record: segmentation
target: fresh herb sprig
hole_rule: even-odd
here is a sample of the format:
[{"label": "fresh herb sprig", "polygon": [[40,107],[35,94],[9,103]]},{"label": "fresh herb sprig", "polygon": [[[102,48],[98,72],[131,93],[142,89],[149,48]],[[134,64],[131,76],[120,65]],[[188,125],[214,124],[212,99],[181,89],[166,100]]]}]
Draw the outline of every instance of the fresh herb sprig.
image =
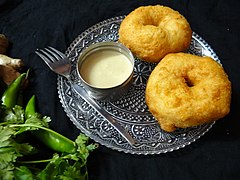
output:
[{"label": "fresh herb sprig", "polygon": [[[5,180],[17,179],[22,180],[40,179],[41,180],[61,179],[65,180],[75,179],[88,180],[87,161],[90,152],[97,148],[97,144],[89,144],[89,138],[82,133],[81,132],[74,142],[49,128],[50,117],[43,116],[35,111],[35,98],[31,98],[25,110],[22,106],[16,105],[6,106],[3,102],[0,106],[0,179]],[[36,155],[40,154],[38,149],[30,142],[27,141],[33,138],[40,139],[46,146],[46,150],[48,148],[52,150],[54,154],[48,159],[38,160],[32,160]],[[12,97],[16,98],[18,97],[14,96]]]},{"label": "fresh herb sprig", "polygon": [[[14,179],[81,179],[88,179],[87,168],[87,159],[90,152],[94,150],[98,146],[95,144],[88,144],[89,138],[82,133],[76,138],[75,143],[76,147],[76,151],[72,153],[63,153],[55,152],[52,158],[48,159],[40,160],[27,160],[21,161],[20,158],[25,156],[29,157],[36,152],[36,148],[29,143],[23,142],[18,142],[19,136],[27,132],[31,132],[34,137],[34,133],[40,130],[47,131],[54,131],[48,128],[48,124],[50,121],[50,117],[42,117],[38,114],[30,118],[23,122],[23,117],[24,111],[22,107],[16,105],[12,111],[8,109],[9,110],[4,111],[5,116],[1,116],[0,131],[0,179],[7,179],[5,180]],[[35,168],[38,163],[47,163],[44,169]]]}]

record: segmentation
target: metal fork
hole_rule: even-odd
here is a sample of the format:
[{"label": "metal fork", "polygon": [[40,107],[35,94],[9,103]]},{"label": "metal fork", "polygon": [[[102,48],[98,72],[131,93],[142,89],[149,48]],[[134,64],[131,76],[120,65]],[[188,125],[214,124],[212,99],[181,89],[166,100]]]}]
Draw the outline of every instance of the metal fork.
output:
[{"label": "metal fork", "polygon": [[41,49],[37,49],[35,52],[48,66],[51,70],[60,75],[64,76],[70,82],[73,89],[87,102],[100,114],[111,124],[129,144],[133,146],[137,143],[136,142],[124,128],[118,124],[117,120],[115,119],[106,111],[93,99],[88,95],[84,88],[78,85],[74,82],[72,81],[70,77],[71,67],[71,63],[67,57],[66,55],[52,47],[46,47],[48,48]]}]

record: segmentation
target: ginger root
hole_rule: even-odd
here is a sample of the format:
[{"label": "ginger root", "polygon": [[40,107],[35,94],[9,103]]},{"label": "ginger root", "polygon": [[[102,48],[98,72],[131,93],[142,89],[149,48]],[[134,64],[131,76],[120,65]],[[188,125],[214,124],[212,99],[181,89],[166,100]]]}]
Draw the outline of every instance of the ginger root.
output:
[{"label": "ginger root", "polygon": [[22,60],[20,59],[15,59],[10,57],[6,55],[3,54],[5,54],[9,44],[8,40],[5,36],[4,34],[0,34],[0,78],[8,85],[20,75],[20,73],[18,72],[24,65]]},{"label": "ginger root", "polygon": [[5,84],[9,85],[13,80],[17,78],[20,74],[17,70],[10,66],[6,66],[0,65],[0,77],[5,83]]},{"label": "ginger root", "polygon": [[11,58],[5,55],[1,54],[0,55],[0,65],[9,66],[10,66],[17,70],[21,69],[23,67],[23,63],[21,59],[17,59]]},{"label": "ginger root", "polygon": [[5,55],[1,54],[0,55],[0,78],[8,85],[21,74],[17,71],[20,70],[23,66],[23,61],[21,59],[17,59],[11,58]]}]

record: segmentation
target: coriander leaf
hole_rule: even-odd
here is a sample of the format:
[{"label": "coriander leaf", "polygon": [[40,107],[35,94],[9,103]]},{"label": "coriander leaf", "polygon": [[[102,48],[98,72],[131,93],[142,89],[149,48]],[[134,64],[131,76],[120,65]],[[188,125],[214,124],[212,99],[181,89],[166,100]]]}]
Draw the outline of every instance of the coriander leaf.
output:
[{"label": "coriander leaf", "polygon": [[[36,117],[32,117],[28,119],[25,121],[25,124],[21,124],[21,126],[19,126],[18,125],[19,129],[17,133],[18,134],[20,134],[27,131],[37,130],[39,129],[38,126],[43,126],[41,121],[37,118]],[[18,127],[16,126],[14,126],[16,127]]]},{"label": "coriander leaf", "polygon": [[52,160],[47,164],[47,166],[36,176],[40,179],[53,179],[58,175],[59,171],[60,164],[62,163],[63,159],[58,157],[60,156],[56,153],[55,153]]},{"label": "coriander leaf", "polygon": [[6,127],[0,126],[0,160],[0,164],[11,162],[15,162],[17,158],[19,155],[16,151],[14,146],[15,142],[12,138],[13,137],[15,133],[14,129],[11,128],[7,126]]},{"label": "coriander leaf", "polygon": [[88,142],[89,138],[83,134],[81,132],[75,141],[78,147],[77,146],[78,156],[83,160],[81,161],[86,161],[88,156],[89,156],[89,152],[97,148],[97,145],[96,144],[92,144],[87,146],[86,145]]},{"label": "coriander leaf", "polygon": [[50,118],[45,116],[45,117],[42,118],[40,114],[36,113],[35,114],[35,115],[30,118],[27,119],[23,125],[22,123],[19,127],[19,129],[17,133],[17,134],[24,133],[22,132],[29,131],[38,130],[40,126],[41,127],[45,127],[47,128],[49,127],[48,122],[52,121],[51,120]]},{"label": "coriander leaf", "polygon": [[43,118],[36,113],[35,115],[25,121],[25,124],[32,124],[37,126],[46,127],[48,128],[49,127],[48,122],[52,121],[51,120],[50,117],[44,116]]},{"label": "coriander leaf", "polygon": [[17,105],[13,107],[13,111],[17,118],[19,123],[22,122],[24,122],[24,109],[20,106]]},{"label": "coriander leaf", "polygon": [[71,177],[71,179],[85,180],[89,179],[87,178],[88,176],[86,164],[83,164],[79,162],[75,162],[72,166],[68,166],[66,167],[64,173],[63,171],[63,175],[60,175],[60,179],[67,180]]},{"label": "coriander leaf", "polygon": [[78,151],[77,153],[71,154],[66,155],[65,158],[70,159],[75,161],[79,161],[80,158],[79,157]]},{"label": "coriander leaf", "polygon": [[76,143],[80,146],[85,146],[85,145],[88,141],[89,138],[83,134],[81,133],[80,133],[76,140]]},{"label": "coriander leaf", "polygon": [[17,167],[14,171],[14,178],[17,180],[33,180],[34,178],[34,176],[30,170],[25,166],[19,166],[21,167]]},{"label": "coriander leaf", "polygon": [[31,145],[27,143],[23,143],[19,144],[21,143],[16,143],[14,144],[15,150],[18,154],[24,155],[28,155],[32,153],[32,152],[36,152],[35,146],[34,148],[32,145]]},{"label": "coriander leaf", "polygon": [[1,148],[0,151],[0,164],[3,163],[1,164],[7,163],[16,162],[16,160],[20,155],[17,153],[16,152],[14,147],[7,147],[5,148]]},{"label": "coriander leaf", "polygon": [[87,148],[89,151],[93,151],[94,149],[98,148],[98,144],[89,144],[87,147]]},{"label": "coriander leaf", "polygon": [[5,126],[7,127],[0,126],[0,143],[1,141],[0,146],[0,148],[3,147],[9,146],[12,142],[12,141],[11,137],[15,134],[15,130],[12,128]]},{"label": "coriander leaf", "polygon": [[0,179],[3,180],[10,180],[14,179],[14,173],[13,175],[14,165],[12,163],[4,164],[5,163],[0,163]]},{"label": "coriander leaf", "polygon": [[2,127],[4,126],[0,126],[0,163],[9,162],[15,162],[18,157],[20,157],[25,154],[29,154],[34,150],[33,146],[30,145],[26,143],[22,143],[22,144],[16,142],[13,138],[14,138],[16,133],[14,129],[8,126]]},{"label": "coriander leaf", "polygon": [[[14,168],[14,164],[12,163],[12,159],[16,160],[15,159],[17,158],[13,158],[13,156],[12,152],[0,152],[0,179],[3,180],[12,180],[14,177],[13,172]],[[0,149],[1,151],[2,149],[2,148]]]},{"label": "coriander leaf", "polygon": [[44,116],[42,119],[42,120],[45,124],[45,127],[49,127],[48,123],[51,122],[51,118],[47,116]]},{"label": "coriander leaf", "polygon": [[24,109],[20,106],[17,105],[12,108],[6,108],[4,112],[5,113],[1,113],[4,115],[1,115],[1,117],[2,121],[6,122],[17,123],[23,123],[24,121]]},{"label": "coriander leaf", "polygon": [[51,118],[47,116],[43,116],[42,118],[42,115],[38,113],[35,113],[35,114],[31,116],[31,117],[27,119],[25,123],[33,121],[35,121],[38,123],[36,124],[43,125],[45,127],[49,127],[49,124],[48,124],[51,120]]}]

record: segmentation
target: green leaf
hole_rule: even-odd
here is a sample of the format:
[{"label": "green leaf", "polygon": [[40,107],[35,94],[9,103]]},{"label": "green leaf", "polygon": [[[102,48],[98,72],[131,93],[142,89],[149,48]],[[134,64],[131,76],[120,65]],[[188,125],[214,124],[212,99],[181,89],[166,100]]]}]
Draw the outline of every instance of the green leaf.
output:
[{"label": "green leaf", "polygon": [[0,115],[3,117],[1,117],[2,121],[6,122],[17,123],[23,123],[24,121],[24,111],[22,107],[17,105],[12,108],[6,108],[4,112],[5,113],[1,113],[4,115]]},{"label": "green leaf", "polygon": [[20,143],[22,144],[18,143],[16,143],[14,144],[15,150],[18,154],[21,154],[21,156],[24,155],[29,155],[33,153],[31,152],[36,152],[36,150],[33,146],[28,143]]},{"label": "green leaf", "polygon": [[[13,163],[8,161],[9,162],[4,161],[4,162],[0,160],[0,179],[3,180],[10,180],[14,178],[13,172],[14,168],[14,164]],[[1,154],[0,158],[2,155],[5,156],[2,154],[0,153]],[[7,155],[6,153],[5,155]]]},{"label": "green leaf", "polygon": [[51,120],[51,118],[47,116],[43,116],[42,118],[42,115],[38,113],[33,114],[35,115],[31,115],[31,117],[27,119],[26,119],[25,123],[28,124],[32,122],[37,124],[38,125],[46,127],[49,127],[49,124],[48,124]]},{"label": "green leaf", "polygon": [[18,122],[19,123],[23,123],[24,121],[24,109],[20,106],[17,105],[13,107],[13,111],[17,118]]},{"label": "green leaf", "polygon": [[9,146],[12,142],[12,139],[11,138],[15,133],[14,129],[12,128],[0,126],[0,143],[1,141],[0,146],[0,148],[3,147]]},{"label": "green leaf", "polygon": [[47,128],[49,127],[48,122],[52,121],[51,120],[50,118],[45,116],[45,117],[42,118],[40,114],[36,113],[34,113],[36,114],[32,116],[26,120],[24,124],[22,124],[21,128],[19,125],[19,129],[17,133],[18,134],[20,134],[26,131],[31,131],[38,130],[40,126],[41,127],[45,127]]},{"label": "green leaf", "polygon": [[78,146],[85,146],[85,145],[88,141],[89,138],[83,134],[81,132],[75,141],[76,142]]},{"label": "green leaf", "polygon": [[34,176],[30,170],[25,166],[21,166],[19,167],[14,170],[14,174],[15,180],[33,180],[34,178]]},{"label": "green leaf", "polygon": [[16,159],[21,156],[20,154],[16,153],[16,151],[14,147],[4,147],[6,148],[1,148],[0,151],[0,163],[9,163],[16,162]]},{"label": "green leaf", "polygon": [[47,123],[51,122],[51,118],[47,116],[44,116],[42,119],[42,120],[44,123],[45,127],[49,127],[49,124]]},{"label": "green leaf", "polygon": [[14,179],[14,175],[13,171],[14,169],[14,165],[11,163],[6,164],[4,163],[0,163],[0,179],[3,180],[10,180]]},{"label": "green leaf", "polygon": [[98,149],[98,144],[94,143],[96,144],[89,144],[87,147],[87,148],[90,152],[96,149],[97,147]]},{"label": "green leaf", "polygon": [[87,170],[86,164],[81,164],[80,162],[76,162],[71,166],[66,167],[65,172],[64,170],[63,175],[60,175],[60,179],[66,180],[70,178],[68,177],[71,177],[71,179],[83,180],[87,180],[88,175]]},{"label": "green leaf", "polygon": [[97,148],[97,145],[95,144],[91,144],[87,146],[87,145],[89,138],[83,134],[81,132],[75,141],[78,147],[77,149],[79,157],[81,158],[83,162],[86,161],[87,161],[87,157],[89,156],[89,152],[92,151]]},{"label": "green leaf", "polygon": [[75,161],[79,161],[80,158],[78,152],[77,153],[65,155],[67,156],[64,157]]},{"label": "green leaf", "polygon": [[54,177],[56,177],[58,175],[59,171],[60,164],[62,163],[62,160],[57,153],[55,153],[52,160],[48,163],[46,167],[37,175],[38,178],[42,180],[54,179]]},{"label": "green leaf", "polygon": [[0,126],[0,163],[9,162],[16,162],[16,160],[17,158],[27,154],[30,154],[34,149],[34,147],[26,143],[19,144],[13,139],[15,136],[15,130],[12,128],[8,126]]},{"label": "green leaf", "polygon": [[0,159],[0,164],[3,163],[11,162],[15,162],[18,156],[19,156],[16,152],[14,145],[15,145],[15,141],[12,138],[13,135],[14,137],[15,132],[12,128],[0,126]]}]

